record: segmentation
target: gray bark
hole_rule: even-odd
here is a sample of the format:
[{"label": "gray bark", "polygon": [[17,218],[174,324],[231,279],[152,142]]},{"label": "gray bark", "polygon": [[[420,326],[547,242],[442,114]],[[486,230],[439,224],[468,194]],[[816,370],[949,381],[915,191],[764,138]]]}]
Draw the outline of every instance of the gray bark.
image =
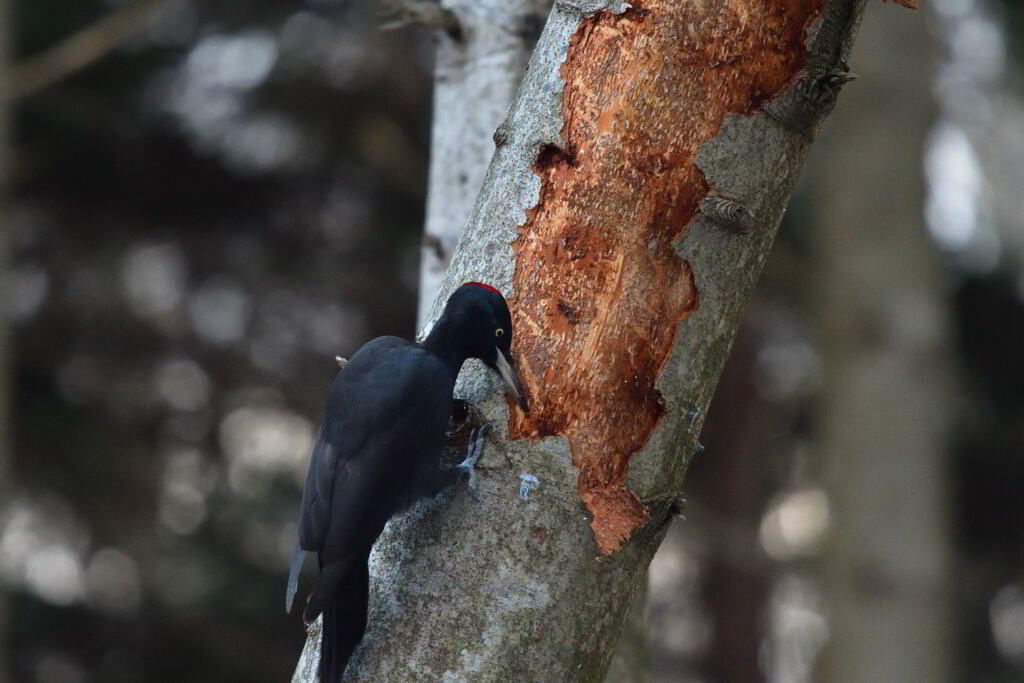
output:
[{"label": "gray bark", "polygon": [[[783,210],[821,115],[832,105],[821,86],[847,54],[864,4],[859,0],[829,0],[812,28],[808,69],[762,110],[750,116],[728,115],[716,137],[702,147],[697,161],[712,192],[741,200],[743,207],[705,202],[705,214],[696,213],[676,248],[693,269],[701,305],[677,328],[673,346],[655,384],[664,399],[664,412],[643,448],[632,456],[626,484],[648,504],[652,520],[616,552],[601,558],[581,503],[568,442],[564,437],[507,441],[508,408],[494,379],[473,362],[463,370],[456,393],[474,402],[494,427],[495,441],[488,448],[479,501],[459,490],[418,506],[389,524],[371,555],[371,600],[368,633],[345,674],[348,680],[401,681],[602,681],[647,566],[666,529],[706,410],[737,326],[770,247]],[[575,3],[556,4],[539,41],[522,86],[499,133],[502,144],[494,155],[472,215],[431,311],[435,320],[449,293],[464,280],[482,280],[497,285],[511,298],[530,296],[514,289],[516,229],[539,200],[540,182],[532,167],[544,144],[562,145],[562,63],[586,13],[626,9],[621,3]],[[309,642],[293,681],[314,682],[317,646]],[[541,484],[525,501],[519,494],[521,473],[534,475]],[[745,235],[721,229],[721,222],[753,228]]]},{"label": "gray bark", "polygon": [[930,37],[919,13],[876,11],[865,21],[867,39],[853,57],[862,79],[833,121],[834,135],[823,141],[815,191],[819,309],[823,340],[825,377],[820,440],[834,521],[826,551],[823,592],[827,596],[830,640],[824,652],[821,680],[840,683],[953,680],[951,618],[948,456],[954,381],[947,302],[936,251],[928,238],[923,219],[922,148],[936,110],[930,94]]},{"label": "gray bark", "polygon": [[648,658],[647,638],[648,628],[648,577],[645,573],[636,592],[621,636],[613,654],[604,683],[646,683],[650,676],[650,664]]},{"label": "gray bark", "polygon": [[425,235],[421,258],[417,329],[425,324],[453,252],[468,219],[494,149],[493,135],[506,113],[521,79],[543,21],[551,4],[550,0],[445,0],[442,5],[453,12],[459,23],[459,34],[454,37],[442,31],[437,32],[434,97],[434,113],[426,207]]},{"label": "gray bark", "polygon": [[[425,235],[421,257],[417,330],[427,322],[431,307],[442,282],[452,254],[470,214],[494,148],[494,133],[503,119],[520,82],[543,21],[551,7],[550,0],[519,0],[515,2],[491,3],[479,1],[445,4],[457,20],[458,34],[438,29],[437,39],[430,171],[427,190]],[[646,590],[640,591],[627,631],[618,646],[606,683],[646,680]]]}]

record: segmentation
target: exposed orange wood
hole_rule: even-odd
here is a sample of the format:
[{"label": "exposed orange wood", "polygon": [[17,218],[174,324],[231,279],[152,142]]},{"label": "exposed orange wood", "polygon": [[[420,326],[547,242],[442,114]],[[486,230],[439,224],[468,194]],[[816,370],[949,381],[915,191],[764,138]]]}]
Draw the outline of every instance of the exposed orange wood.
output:
[{"label": "exposed orange wood", "polygon": [[623,485],[629,456],[642,448],[662,414],[664,405],[654,382],[672,347],[678,324],[698,306],[691,266],[678,257],[672,245],[681,235],[709,190],[695,160],[700,147],[717,134],[727,113],[751,114],[792,79],[805,61],[805,30],[825,0],[640,0],[622,15],[598,14],[584,20],[572,40],[562,72],[565,83],[563,106],[565,150],[549,145],[540,151],[535,169],[541,178],[541,197],[523,225],[516,245],[515,353],[531,395],[531,413],[512,417],[512,437],[567,436],[579,474],[578,487],[602,553],[616,550],[648,516],[644,506]]}]

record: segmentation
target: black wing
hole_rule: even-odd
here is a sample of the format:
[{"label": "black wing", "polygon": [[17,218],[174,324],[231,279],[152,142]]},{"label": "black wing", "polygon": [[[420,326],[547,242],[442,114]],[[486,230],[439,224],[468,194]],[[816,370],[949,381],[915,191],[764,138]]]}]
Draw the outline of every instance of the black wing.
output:
[{"label": "black wing", "polygon": [[[314,451],[304,492],[300,520],[300,548],[317,552],[323,572],[321,582],[337,571],[328,572],[325,565],[342,564],[368,551],[390,517],[416,500],[428,486],[424,483],[437,471],[451,402],[454,379],[440,359],[416,345],[394,338],[379,338],[358,351],[332,385],[325,418]],[[326,602],[330,594],[321,594],[317,602]],[[331,587],[318,585],[317,594]]]},{"label": "black wing", "polygon": [[300,531],[299,544],[302,549],[313,552],[318,549],[326,533],[330,517],[330,503],[333,492],[335,475],[337,464],[338,450],[323,438],[323,427],[321,427],[313,450],[304,490],[300,516]]}]

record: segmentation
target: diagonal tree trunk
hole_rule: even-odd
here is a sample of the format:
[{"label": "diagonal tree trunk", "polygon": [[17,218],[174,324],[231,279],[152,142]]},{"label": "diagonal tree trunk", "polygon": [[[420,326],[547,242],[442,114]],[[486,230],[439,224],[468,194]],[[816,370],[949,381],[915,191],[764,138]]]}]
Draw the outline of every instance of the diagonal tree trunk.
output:
[{"label": "diagonal tree trunk", "polygon": [[[672,514],[708,401],[818,121],[831,107],[863,5],[860,0],[724,1],[653,0],[627,4],[564,0],[553,8],[517,98],[495,136],[498,146],[465,233],[432,310],[435,317],[451,289],[467,279],[491,282],[507,293],[513,312],[516,355],[534,407],[528,417],[511,411],[491,378],[474,366],[462,374],[458,392],[478,405],[496,429],[478,502],[461,491],[393,520],[375,548],[369,630],[346,675],[351,680],[529,681],[601,681],[630,605]],[[302,659],[295,681],[314,680],[315,655]],[[535,477],[540,486],[531,492],[521,488],[522,474]]]},{"label": "diagonal tree trunk", "polygon": [[[448,16],[437,31],[433,120],[425,234],[421,255],[417,330],[425,324],[454,249],[468,219],[494,149],[493,134],[504,117],[521,80],[543,22],[551,6],[550,0],[525,0],[496,3],[477,0],[466,3],[447,3]],[[646,679],[646,590],[641,590],[631,612],[630,625],[619,644],[605,683],[625,683]]]}]

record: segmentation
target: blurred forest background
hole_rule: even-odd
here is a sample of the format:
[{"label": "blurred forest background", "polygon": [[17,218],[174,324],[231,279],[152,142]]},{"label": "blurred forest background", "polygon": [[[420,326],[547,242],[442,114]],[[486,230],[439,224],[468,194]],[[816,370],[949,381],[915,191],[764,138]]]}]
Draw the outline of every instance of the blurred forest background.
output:
[{"label": "blurred forest background", "polygon": [[[2,224],[7,424],[0,453],[0,680],[82,683],[96,681],[280,681],[289,678],[305,636],[299,618],[282,610],[300,486],[335,359],[380,333],[413,336],[431,112],[433,47],[425,30],[383,31],[371,0],[144,0],[136,6],[113,0],[1,0],[0,42],[9,57],[0,80],[0,157],[8,177]],[[1024,7],[1015,0],[934,0],[917,13],[872,1],[850,67],[862,77],[847,87],[811,156],[705,424],[705,450],[690,467],[686,519],[676,524],[651,567],[647,626],[650,678],[656,682],[1024,681]]]}]

